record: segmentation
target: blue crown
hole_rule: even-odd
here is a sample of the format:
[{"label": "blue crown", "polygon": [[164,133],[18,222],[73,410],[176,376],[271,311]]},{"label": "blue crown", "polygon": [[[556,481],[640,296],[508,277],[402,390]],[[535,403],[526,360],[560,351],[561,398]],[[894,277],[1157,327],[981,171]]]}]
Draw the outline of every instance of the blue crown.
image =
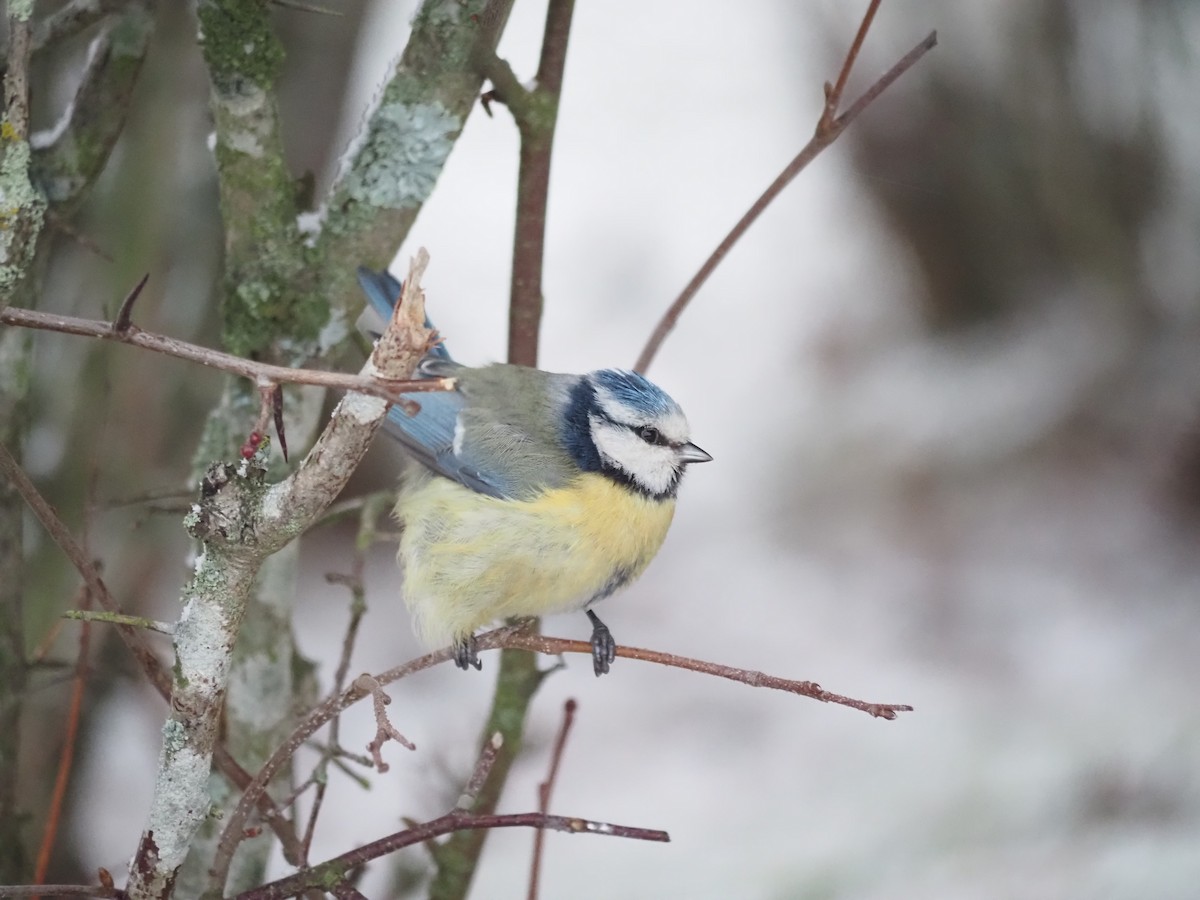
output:
[{"label": "blue crown", "polygon": [[590,377],[595,385],[605,389],[620,403],[634,410],[643,412],[652,417],[667,415],[681,411],[678,404],[660,388],[638,373],[622,370],[606,369],[592,373]]}]

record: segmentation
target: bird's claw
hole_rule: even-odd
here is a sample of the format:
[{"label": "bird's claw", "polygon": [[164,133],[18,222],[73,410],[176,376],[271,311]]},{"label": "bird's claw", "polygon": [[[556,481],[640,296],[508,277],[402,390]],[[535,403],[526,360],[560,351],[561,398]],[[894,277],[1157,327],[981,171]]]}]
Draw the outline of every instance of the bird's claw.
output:
[{"label": "bird's claw", "polygon": [[482,666],[477,654],[476,637],[472,634],[454,644],[454,659],[456,666],[464,671],[471,667],[477,670],[481,670]]},{"label": "bird's claw", "polygon": [[591,644],[594,673],[598,677],[609,672],[611,664],[615,660],[617,645],[609,629],[592,610],[585,611],[594,626],[590,642]]}]

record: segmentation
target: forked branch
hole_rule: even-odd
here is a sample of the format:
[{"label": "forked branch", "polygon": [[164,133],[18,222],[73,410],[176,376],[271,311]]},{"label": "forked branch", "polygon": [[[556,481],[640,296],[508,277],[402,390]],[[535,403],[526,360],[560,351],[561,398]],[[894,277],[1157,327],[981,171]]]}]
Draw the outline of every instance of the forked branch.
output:
[{"label": "forked branch", "polygon": [[847,110],[839,113],[840,102],[846,83],[881,0],[872,0],[857,34],[846,55],[835,83],[824,85],[826,99],[813,136],[747,211],[715,249],[663,315],[634,365],[634,370],[644,373],[652,363],[661,346],[692,299],[734,246],[769,205],[816,157],[836,140],[850,123],[887,88],[919,61],[937,42],[936,30],[932,32],[871,85]]}]

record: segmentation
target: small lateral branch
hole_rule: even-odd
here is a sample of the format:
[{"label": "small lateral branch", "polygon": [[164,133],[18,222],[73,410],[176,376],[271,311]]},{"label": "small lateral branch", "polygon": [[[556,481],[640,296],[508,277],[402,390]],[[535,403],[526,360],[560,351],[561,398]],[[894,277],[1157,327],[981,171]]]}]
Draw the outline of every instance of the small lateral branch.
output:
[{"label": "small lateral branch", "polygon": [[311,887],[320,887],[328,875],[349,870],[400,849],[458,831],[518,827],[546,829],[572,834],[594,834],[656,842],[670,842],[670,836],[666,831],[599,822],[577,817],[550,815],[536,812],[502,815],[476,815],[453,811],[441,817],[383,838],[348,852],[319,865],[263,886],[237,895],[237,900],[284,900],[298,895]]}]

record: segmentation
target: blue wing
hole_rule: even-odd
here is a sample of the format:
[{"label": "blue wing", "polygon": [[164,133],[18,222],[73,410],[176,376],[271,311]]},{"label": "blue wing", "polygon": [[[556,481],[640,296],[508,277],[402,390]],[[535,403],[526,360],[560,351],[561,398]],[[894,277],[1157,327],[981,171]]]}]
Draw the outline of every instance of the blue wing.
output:
[{"label": "blue wing", "polygon": [[[457,391],[406,394],[402,396],[419,406],[419,412],[411,415],[397,405],[392,407],[383,426],[385,431],[403,445],[412,456],[431,469],[478,492],[496,497],[508,497],[513,492],[502,477],[489,476],[458,456],[454,446],[456,430],[467,399]],[[372,340],[379,337],[401,293],[402,285],[388,271],[376,272],[360,266],[356,274],[371,306],[359,320],[359,326]],[[442,343],[429,351],[415,373],[416,377],[453,377],[461,366],[453,361]],[[425,326],[433,328],[427,317]]]}]

